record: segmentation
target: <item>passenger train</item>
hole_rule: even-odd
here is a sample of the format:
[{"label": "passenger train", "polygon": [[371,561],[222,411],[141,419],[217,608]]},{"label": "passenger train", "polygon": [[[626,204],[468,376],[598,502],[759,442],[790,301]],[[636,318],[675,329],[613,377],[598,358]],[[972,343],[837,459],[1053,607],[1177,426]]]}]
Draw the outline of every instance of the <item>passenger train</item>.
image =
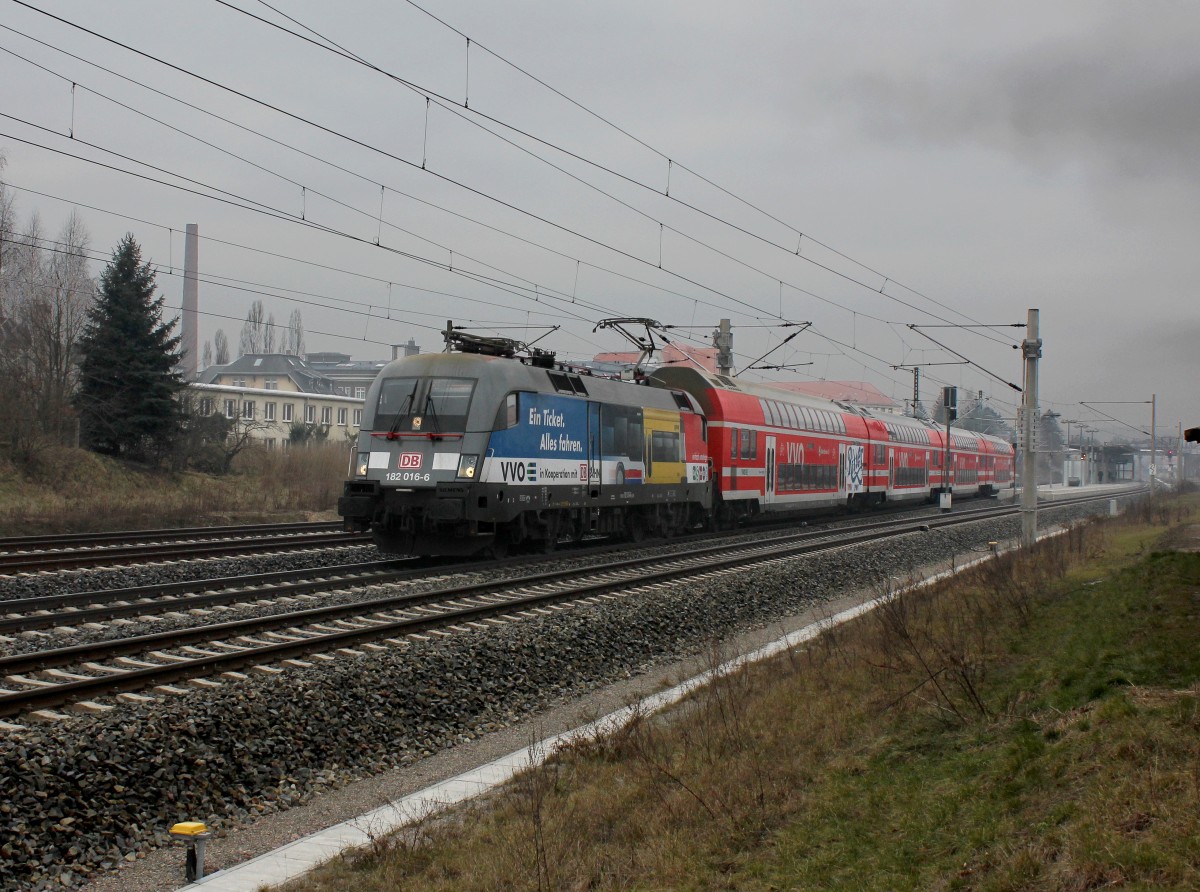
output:
[{"label": "passenger train", "polygon": [[943,493],[990,495],[1013,483],[1014,447],[1000,438],[952,429],[948,449],[945,429],[916,419],[813,398],[692,368],[664,367],[634,382],[590,375],[555,363],[552,354],[535,351],[522,357],[513,341],[454,335],[454,352],[404,357],[386,366],[369,389],[353,469],[337,508],[348,530],[369,531],[382,551],[412,554],[504,554],[516,547],[552,550],[559,542],[596,534],[626,537],[669,536],[702,527],[728,527],[754,516],[930,500]]}]

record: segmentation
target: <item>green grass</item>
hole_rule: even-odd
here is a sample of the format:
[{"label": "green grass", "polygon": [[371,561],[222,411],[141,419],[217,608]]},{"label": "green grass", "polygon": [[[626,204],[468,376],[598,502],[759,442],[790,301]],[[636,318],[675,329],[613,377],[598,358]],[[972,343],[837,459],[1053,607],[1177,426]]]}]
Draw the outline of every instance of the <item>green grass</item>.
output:
[{"label": "green grass", "polygon": [[640,718],[612,737],[580,741],[485,802],[334,862],[291,890],[630,889],[1036,890],[1200,888],[1200,555],[1157,550],[1164,528],[1190,514],[1192,502],[1175,502],[1118,522],[1103,522],[1043,545],[1033,554],[1003,559],[932,590],[921,591],[833,632],[804,650],[723,678],[668,715]]}]

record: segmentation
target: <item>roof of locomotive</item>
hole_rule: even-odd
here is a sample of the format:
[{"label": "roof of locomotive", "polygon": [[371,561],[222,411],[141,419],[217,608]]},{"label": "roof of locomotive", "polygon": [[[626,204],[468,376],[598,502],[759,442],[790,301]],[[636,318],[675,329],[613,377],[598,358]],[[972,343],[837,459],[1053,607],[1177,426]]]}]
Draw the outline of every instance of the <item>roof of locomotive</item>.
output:
[{"label": "roof of locomotive", "polygon": [[[449,377],[475,379],[481,383],[476,392],[493,411],[497,402],[507,394],[514,391],[549,393],[571,398],[588,398],[610,404],[679,410],[681,407],[669,391],[615,379],[589,375],[564,366],[543,367],[522,359],[460,352],[419,354],[392,360],[380,373],[366,394],[366,408],[372,421],[383,380],[401,377]],[[689,409],[699,412],[699,405],[693,400],[689,400]]]}]

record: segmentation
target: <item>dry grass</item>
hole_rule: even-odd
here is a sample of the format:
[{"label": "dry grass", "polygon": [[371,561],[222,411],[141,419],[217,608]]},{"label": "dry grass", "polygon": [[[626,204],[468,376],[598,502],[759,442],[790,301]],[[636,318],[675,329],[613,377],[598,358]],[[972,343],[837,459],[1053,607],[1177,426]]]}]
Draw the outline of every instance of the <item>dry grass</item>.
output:
[{"label": "dry grass", "polygon": [[[1200,887],[1200,697],[1200,655],[1195,647],[1200,556],[1152,553],[1164,526],[1191,512],[1191,502],[1140,511],[1133,521],[1101,522],[1046,543],[1031,554],[1004,557],[943,585],[894,598],[885,607],[767,664],[724,675],[666,716],[638,715],[616,734],[577,740],[493,796],[449,820],[330,865],[290,890],[693,889],[1087,889],[1109,884],[1140,888]],[[709,662],[716,668],[724,655],[714,649]]]},{"label": "dry grass", "polygon": [[26,470],[0,463],[0,535],[15,535],[50,532],[171,527],[259,521],[305,519],[318,514],[331,518],[347,472],[348,453],[344,447],[329,445],[283,451],[249,450],[238,457],[233,475],[219,477],[191,472],[179,473],[145,469],[70,447],[53,447],[42,450]]}]

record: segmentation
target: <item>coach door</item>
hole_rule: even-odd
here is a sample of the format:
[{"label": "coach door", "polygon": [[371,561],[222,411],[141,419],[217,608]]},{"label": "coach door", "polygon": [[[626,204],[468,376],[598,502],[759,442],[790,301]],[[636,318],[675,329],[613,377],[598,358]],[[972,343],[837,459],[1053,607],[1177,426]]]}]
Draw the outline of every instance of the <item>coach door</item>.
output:
[{"label": "coach door", "polygon": [[776,445],[776,438],[772,436],[765,436],[766,469],[764,501],[768,505],[775,501],[777,480]]}]

